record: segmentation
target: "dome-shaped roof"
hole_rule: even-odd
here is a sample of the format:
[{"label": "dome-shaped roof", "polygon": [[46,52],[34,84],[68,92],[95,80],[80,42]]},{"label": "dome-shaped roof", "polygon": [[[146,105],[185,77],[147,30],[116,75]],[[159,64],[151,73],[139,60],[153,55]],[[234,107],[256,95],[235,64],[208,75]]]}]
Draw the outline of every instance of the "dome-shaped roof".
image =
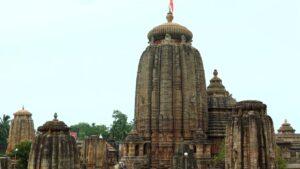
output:
[{"label": "dome-shaped roof", "polygon": [[183,37],[182,36],[184,35],[186,41],[188,42],[192,40],[193,36],[192,32],[190,30],[183,26],[179,24],[171,22],[173,21],[173,15],[170,11],[167,16],[167,18],[168,22],[153,28],[148,34],[148,38],[150,42],[151,41],[153,37],[154,39],[152,40],[157,41],[161,40],[165,39],[165,38],[167,34],[171,36],[172,39],[179,40],[181,41]]},{"label": "dome-shaped roof", "polygon": [[22,109],[14,113],[15,116],[31,116],[32,115],[29,111],[24,108],[24,107],[23,105]]},{"label": "dome-shaped roof", "polygon": [[49,131],[54,132],[58,132],[62,131],[65,132],[69,132],[69,128],[63,121],[59,121],[57,118],[57,113],[54,114],[54,119],[51,121],[46,122],[44,125],[38,128],[38,131],[44,133]]}]

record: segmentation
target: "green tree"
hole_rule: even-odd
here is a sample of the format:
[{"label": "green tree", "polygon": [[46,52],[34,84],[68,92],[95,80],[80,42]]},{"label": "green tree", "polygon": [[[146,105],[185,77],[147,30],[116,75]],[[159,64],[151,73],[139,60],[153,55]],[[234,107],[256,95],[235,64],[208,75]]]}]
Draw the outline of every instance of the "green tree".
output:
[{"label": "green tree", "polygon": [[78,136],[78,139],[82,140],[87,136],[95,135],[100,136],[100,135],[105,139],[107,139],[109,134],[109,128],[104,125],[97,125],[94,123],[90,124],[83,122],[82,122],[75,125],[70,126],[70,130],[73,131],[77,132]]},{"label": "green tree", "polygon": [[275,161],[276,159],[276,165],[278,169],[285,169],[287,168],[287,164],[285,160],[282,156],[282,151],[279,146],[276,146],[276,152],[275,150],[276,156]]},{"label": "green tree", "polygon": [[0,120],[0,155],[5,153],[7,146],[7,139],[9,134],[10,122],[10,116],[4,114]]},{"label": "green tree", "polygon": [[111,138],[118,142],[123,141],[131,130],[132,130],[133,126],[133,123],[128,123],[127,118],[128,120],[127,115],[126,115],[121,112],[117,110],[115,110],[112,116],[114,119],[113,123],[110,129],[110,138]]},{"label": "green tree", "polygon": [[25,141],[16,145],[14,151],[13,151],[8,155],[12,158],[16,158],[17,159],[17,163],[16,168],[19,169],[27,169],[28,164],[28,160],[31,147],[31,142],[29,141]]}]

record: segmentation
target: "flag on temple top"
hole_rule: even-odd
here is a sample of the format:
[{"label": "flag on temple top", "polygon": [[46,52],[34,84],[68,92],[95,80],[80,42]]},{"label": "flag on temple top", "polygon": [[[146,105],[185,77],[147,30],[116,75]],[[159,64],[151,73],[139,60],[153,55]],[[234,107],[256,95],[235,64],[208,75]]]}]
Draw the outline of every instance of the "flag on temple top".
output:
[{"label": "flag on temple top", "polygon": [[170,0],[170,2],[169,6],[170,12],[172,12],[173,14],[174,10],[174,5],[173,0]]}]

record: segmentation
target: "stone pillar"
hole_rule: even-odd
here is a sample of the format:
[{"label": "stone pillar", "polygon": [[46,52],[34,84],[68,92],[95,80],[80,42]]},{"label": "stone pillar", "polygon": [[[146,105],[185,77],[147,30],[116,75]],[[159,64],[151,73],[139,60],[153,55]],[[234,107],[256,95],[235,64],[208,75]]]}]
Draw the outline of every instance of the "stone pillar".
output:
[{"label": "stone pillar", "polygon": [[243,101],[236,104],[235,114],[229,122],[228,121],[226,132],[227,137],[226,140],[226,156],[225,163],[226,169],[238,169],[242,168],[253,169],[275,169],[275,137],[272,119],[266,113],[266,105],[261,102],[257,101]]},{"label": "stone pillar", "polygon": [[129,147],[128,156],[132,156],[131,157],[135,155],[135,145],[133,143],[129,143]]}]

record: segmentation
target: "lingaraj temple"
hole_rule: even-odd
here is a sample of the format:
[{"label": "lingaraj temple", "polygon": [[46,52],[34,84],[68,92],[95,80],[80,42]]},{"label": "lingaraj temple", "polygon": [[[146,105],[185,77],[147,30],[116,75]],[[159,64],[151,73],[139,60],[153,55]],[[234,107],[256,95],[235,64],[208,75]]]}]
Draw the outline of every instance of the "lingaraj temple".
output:
[{"label": "lingaraj temple", "polygon": [[[58,120],[56,113],[54,119],[47,122],[34,131],[33,122],[31,118],[32,114],[24,108],[14,114],[9,135],[7,152],[13,151],[13,146],[25,140],[33,141],[29,158],[28,169],[127,169],[245,169],[273,169],[278,168],[276,161],[278,155],[287,161],[287,168],[300,169],[300,134],[296,134],[291,125],[286,120],[275,135],[272,118],[267,113],[267,106],[261,101],[254,100],[236,101],[225,88],[217,70],[214,70],[208,85],[206,83],[204,68],[202,58],[198,50],[192,46],[193,34],[189,29],[173,21],[173,15],[170,11],[167,15],[167,22],[152,29],[148,34],[149,45],[141,55],[137,73],[135,103],[135,122],[134,127],[125,140],[118,146],[96,136],[92,136],[80,142],[70,135],[69,127],[63,122]],[[11,169],[15,167],[15,160],[3,156],[0,160],[0,169]],[[215,157],[224,150],[225,158],[218,165],[213,165]]]}]

